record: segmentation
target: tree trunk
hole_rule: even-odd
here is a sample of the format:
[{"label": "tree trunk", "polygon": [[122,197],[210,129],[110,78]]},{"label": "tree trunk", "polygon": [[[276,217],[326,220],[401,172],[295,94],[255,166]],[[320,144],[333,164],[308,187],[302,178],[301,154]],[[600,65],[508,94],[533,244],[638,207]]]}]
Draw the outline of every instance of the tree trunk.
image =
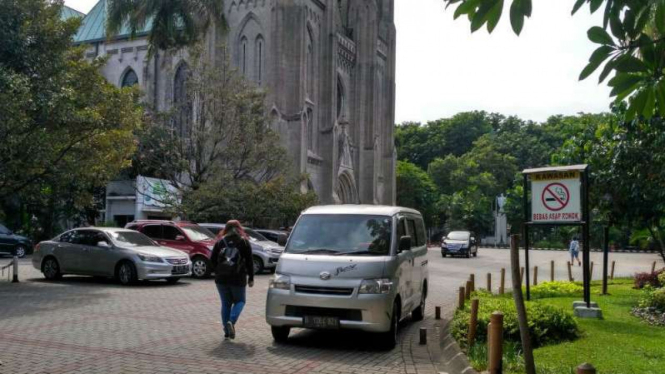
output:
[{"label": "tree trunk", "polygon": [[648,229],[653,239],[656,241],[658,249],[662,259],[665,261],[665,242],[664,244],[661,234],[660,236],[661,231],[660,227],[657,226],[655,232],[651,224],[650,226],[649,224]]}]

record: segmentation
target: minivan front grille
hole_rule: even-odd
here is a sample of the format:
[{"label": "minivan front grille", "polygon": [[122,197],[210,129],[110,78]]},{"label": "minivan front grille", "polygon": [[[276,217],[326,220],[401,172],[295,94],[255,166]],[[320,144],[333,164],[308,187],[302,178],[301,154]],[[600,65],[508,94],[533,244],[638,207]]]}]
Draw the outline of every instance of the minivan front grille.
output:
[{"label": "minivan front grille", "polygon": [[187,264],[188,260],[187,258],[170,258],[166,259],[167,262],[173,265],[182,265]]},{"label": "minivan front grille", "polygon": [[353,288],[341,288],[325,287],[313,286],[295,285],[295,292],[299,293],[316,294],[325,295],[329,295],[350,296],[353,292]]},{"label": "minivan front grille", "polygon": [[331,308],[309,307],[286,305],[285,315],[288,317],[320,316],[323,317],[336,317],[340,320],[353,321],[362,321],[362,311],[355,309],[341,309]]}]

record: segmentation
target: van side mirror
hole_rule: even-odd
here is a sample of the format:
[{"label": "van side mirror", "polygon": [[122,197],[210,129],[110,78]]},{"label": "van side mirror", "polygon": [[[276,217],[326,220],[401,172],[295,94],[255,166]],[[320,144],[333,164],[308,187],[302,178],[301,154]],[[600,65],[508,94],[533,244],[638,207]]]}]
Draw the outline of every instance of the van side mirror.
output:
[{"label": "van side mirror", "polygon": [[176,241],[185,241],[185,237],[182,235],[177,235],[175,238]]},{"label": "van side mirror", "polygon": [[277,240],[278,245],[281,246],[285,246],[287,243],[287,239],[288,239],[286,235],[284,234],[279,234]]},{"label": "van side mirror", "polygon": [[409,236],[402,236],[399,241],[398,252],[400,253],[411,249],[411,237]]}]

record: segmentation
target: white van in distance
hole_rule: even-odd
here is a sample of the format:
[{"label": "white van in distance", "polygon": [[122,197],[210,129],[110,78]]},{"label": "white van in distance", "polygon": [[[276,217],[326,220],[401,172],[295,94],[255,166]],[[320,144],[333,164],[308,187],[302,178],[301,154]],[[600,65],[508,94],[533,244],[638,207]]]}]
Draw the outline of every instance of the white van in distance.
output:
[{"label": "white van in distance", "polygon": [[397,342],[398,322],[410,314],[417,321],[424,317],[428,285],[426,231],[421,213],[413,209],[387,206],[336,205],[313,207],[302,213],[294,227],[270,285],[267,297],[266,318],[276,341],[286,341],[292,327],[319,329],[354,329],[383,334],[379,341],[392,348]]}]

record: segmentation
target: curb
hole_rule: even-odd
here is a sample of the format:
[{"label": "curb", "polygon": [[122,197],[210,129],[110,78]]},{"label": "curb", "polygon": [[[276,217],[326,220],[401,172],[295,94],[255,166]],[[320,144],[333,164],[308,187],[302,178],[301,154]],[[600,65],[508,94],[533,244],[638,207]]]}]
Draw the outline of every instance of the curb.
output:
[{"label": "curb", "polygon": [[467,357],[461,349],[450,333],[450,320],[447,320],[442,326],[440,337],[439,346],[441,350],[441,356],[437,365],[440,374],[479,374],[471,366]]}]

